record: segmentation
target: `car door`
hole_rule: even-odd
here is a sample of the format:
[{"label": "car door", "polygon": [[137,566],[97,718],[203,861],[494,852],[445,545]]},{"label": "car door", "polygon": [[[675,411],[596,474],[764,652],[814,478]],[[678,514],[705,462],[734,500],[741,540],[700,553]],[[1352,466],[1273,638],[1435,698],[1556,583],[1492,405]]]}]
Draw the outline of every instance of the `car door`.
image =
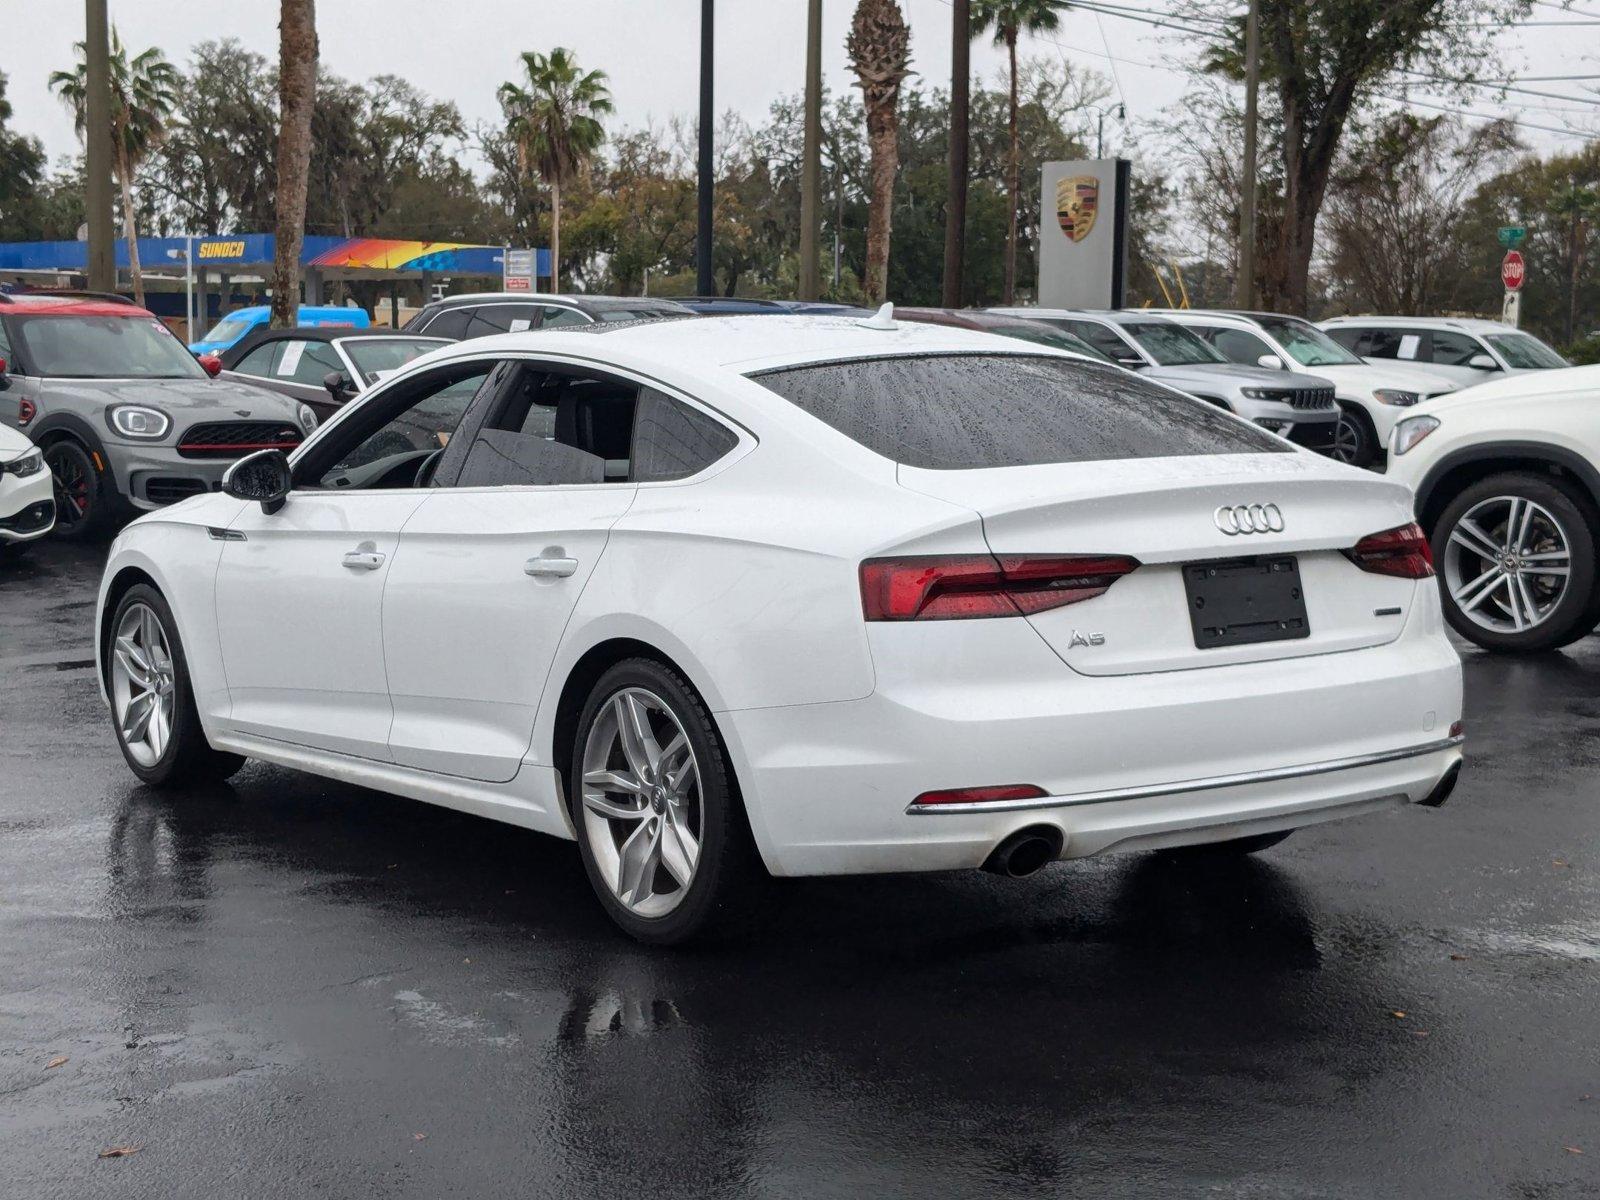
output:
[{"label": "car door", "polygon": [[549,363],[510,361],[467,444],[448,455],[426,500],[407,524],[384,598],[383,635],[393,719],[388,750],[394,762],[446,774],[502,783],[515,777],[527,748],[549,667],[575,604],[605,547],[610,529],[634,498],[629,459],[637,383]]},{"label": "car door", "polygon": [[271,513],[249,504],[220,536],[225,540],[216,576],[215,597],[219,640],[230,700],[229,723],[239,732],[370,759],[386,760],[391,716],[381,625],[383,593],[393,567],[401,530],[428,496],[414,484],[421,466],[442,451],[494,363],[471,361],[450,364],[374,392],[355,414],[310,443],[295,463],[295,485],[282,507]]}]

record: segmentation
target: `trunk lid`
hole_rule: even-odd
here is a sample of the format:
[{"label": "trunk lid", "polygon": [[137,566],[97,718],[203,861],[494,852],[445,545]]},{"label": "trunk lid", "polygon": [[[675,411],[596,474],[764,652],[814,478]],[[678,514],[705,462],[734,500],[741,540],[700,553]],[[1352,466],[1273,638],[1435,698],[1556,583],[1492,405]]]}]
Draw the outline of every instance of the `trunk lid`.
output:
[{"label": "trunk lid", "polygon": [[[1085,675],[1119,675],[1178,670],[1314,655],[1380,645],[1399,637],[1416,593],[1417,581],[1364,572],[1343,554],[1363,537],[1412,521],[1410,493],[1405,487],[1305,454],[1251,454],[1129,460],[949,471],[899,467],[901,486],[970,508],[979,514],[990,550],[997,555],[1128,555],[1142,564],[1100,596],[1025,617],[1070,668]],[[1307,624],[1304,636],[1199,647],[1184,566],[1229,561],[1225,575],[1241,573],[1236,583],[1196,583],[1202,603],[1220,585],[1256,592],[1247,558],[1261,564],[1293,557]],[[1270,505],[1281,514],[1281,529],[1231,535],[1218,526],[1217,510]],[[1285,583],[1262,582],[1261,593]]]}]

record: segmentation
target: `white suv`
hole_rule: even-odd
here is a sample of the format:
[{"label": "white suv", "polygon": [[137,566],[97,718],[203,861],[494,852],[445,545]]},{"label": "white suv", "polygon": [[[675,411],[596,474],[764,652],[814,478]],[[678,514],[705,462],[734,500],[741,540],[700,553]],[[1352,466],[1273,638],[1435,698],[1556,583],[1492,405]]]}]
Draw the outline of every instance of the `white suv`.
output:
[{"label": "white suv", "polygon": [[1455,380],[1462,388],[1520,372],[1564,368],[1572,365],[1539,338],[1501,323],[1484,319],[1363,316],[1335,318],[1322,322],[1320,327],[1342,346],[1370,363],[1386,366],[1392,363],[1419,364],[1434,374]]},{"label": "white suv", "polygon": [[1456,393],[1399,422],[1392,437],[1390,474],[1414,487],[1418,520],[1430,537],[1447,619],[1460,634],[1487,650],[1548,651],[1572,642],[1592,631],[1600,619],[1600,590],[1596,586],[1596,552],[1600,538],[1600,365],[1506,377]]},{"label": "white suv", "polygon": [[1380,462],[1392,428],[1414,406],[1457,389],[1455,381],[1400,365],[1373,366],[1365,363],[1306,320],[1282,314],[1209,310],[1166,310],[1165,314],[1197,333],[1231,361],[1294,371],[1308,371],[1331,381],[1343,415],[1333,456],[1357,466],[1370,466]]}]

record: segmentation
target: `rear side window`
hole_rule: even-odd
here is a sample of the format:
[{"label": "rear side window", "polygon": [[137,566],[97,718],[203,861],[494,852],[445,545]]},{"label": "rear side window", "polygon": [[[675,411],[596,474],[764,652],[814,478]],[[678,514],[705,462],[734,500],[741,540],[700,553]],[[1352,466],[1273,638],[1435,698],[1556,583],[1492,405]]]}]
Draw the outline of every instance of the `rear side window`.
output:
[{"label": "rear side window", "polygon": [[461,307],[441,310],[438,315],[420,330],[431,336],[437,336],[455,339],[463,339],[471,311]]},{"label": "rear side window", "polygon": [[1293,452],[1286,443],[1211,406],[1107,366],[1059,358],[1001,355],[940,355],[827,363],[760,373],[752,378],[876,453],[909,466],[942,470],[1219,454]]},{"label": "rear side window", "polygon": [[641,392],[636,411],[632,456],[632,479],[641,482],[664,481],[687,478],[704,469],[733,449],[737,443],[735,435],[713,419],[646,387]]}]

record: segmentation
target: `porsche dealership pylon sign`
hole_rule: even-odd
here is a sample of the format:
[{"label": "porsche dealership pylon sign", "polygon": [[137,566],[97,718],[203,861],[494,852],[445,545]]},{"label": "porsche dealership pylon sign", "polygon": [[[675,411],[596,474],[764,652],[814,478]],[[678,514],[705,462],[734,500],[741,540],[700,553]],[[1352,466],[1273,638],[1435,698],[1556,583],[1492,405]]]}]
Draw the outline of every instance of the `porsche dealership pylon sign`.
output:
[{"label": "porsche dealership pylon sign", "polygon": [[1123,299],[1127,251],[1127,210],[1129,162],[1119,159],[1043,163],[1042,176],[1038,301],[1042,306],[1085,308],[1121,307]]}]

